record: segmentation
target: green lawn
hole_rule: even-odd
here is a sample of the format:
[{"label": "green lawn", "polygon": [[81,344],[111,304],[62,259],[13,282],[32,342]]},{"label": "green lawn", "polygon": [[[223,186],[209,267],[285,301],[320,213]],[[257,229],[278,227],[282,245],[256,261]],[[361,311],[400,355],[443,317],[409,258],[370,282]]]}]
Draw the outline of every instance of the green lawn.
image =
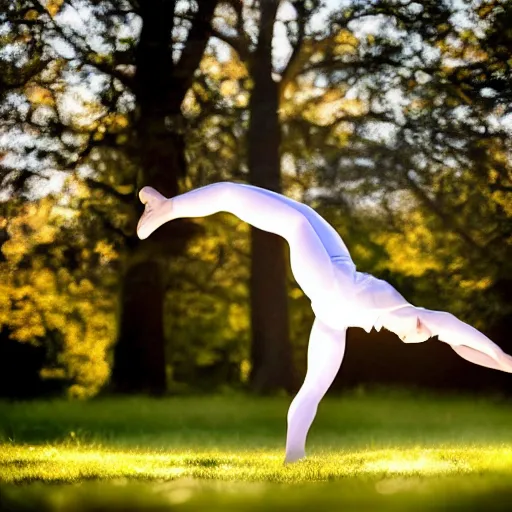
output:
[{"label": "green lawn", "polygon": [[327,398],[322,404],[308,442],[309,459],[290,466],[283,466],[285,421],[289,398],[257,398],[238,395],[210,397],[100,399],[88,402],[44,401],[19,403],[0,403],[0,510],[229,510],[512,510],[512,400],[499,398],[437,397],[420,393],[378,392]]}]

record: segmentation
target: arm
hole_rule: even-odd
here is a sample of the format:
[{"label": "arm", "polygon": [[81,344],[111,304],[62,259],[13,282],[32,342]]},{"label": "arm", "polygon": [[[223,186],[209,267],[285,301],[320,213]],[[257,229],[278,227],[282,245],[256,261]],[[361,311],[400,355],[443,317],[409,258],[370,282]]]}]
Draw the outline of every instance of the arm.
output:
[{"label": "arm", "polygon": [[512,373],[512,357],[502,351],[502,349],[481,332],[469,325],[463,322],[453,315],[449,313],[438,311],[433,311],[421,308],[417,308],[420,321],[430,330],[433,336],[437,335],[439,340],[451,345],[454,350],[463,358],[479,365]]},{"label": "arm", "polygon": [[503,370],[503,367],[498,364],[495,360],[479,351],[473,349],[463,345],[450,347],[460,356],[468,361],[481,366],[493,369],[499,370]]}]

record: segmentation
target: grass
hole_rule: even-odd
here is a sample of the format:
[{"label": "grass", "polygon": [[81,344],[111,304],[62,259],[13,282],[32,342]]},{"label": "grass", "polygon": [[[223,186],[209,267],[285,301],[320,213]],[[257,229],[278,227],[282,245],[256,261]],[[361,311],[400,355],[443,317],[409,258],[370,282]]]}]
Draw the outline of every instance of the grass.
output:
[{"label": "grass", "polygon": [[201,397],[101,399],[88,402],[42,401],[19,403],[0,403],[0,510],[76,511],[121,510],[307,510],[312,508],[323,510],[507,510],[512,509],[512,401],[508,399],[377,392],[369,394],[355,393],[324,399],[308,441],[308,459],[293,465],[283,466],[286,410],[290,399],[234,396]]}]

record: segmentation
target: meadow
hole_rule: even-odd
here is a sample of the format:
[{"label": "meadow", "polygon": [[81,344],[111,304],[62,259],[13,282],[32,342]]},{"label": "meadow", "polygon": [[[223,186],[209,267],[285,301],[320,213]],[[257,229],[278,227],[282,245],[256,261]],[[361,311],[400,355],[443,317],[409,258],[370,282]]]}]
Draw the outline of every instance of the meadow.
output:
[{"label": "meadow", "polygon": [[94,399],[85,403],[64,400],[0,403],[0,510],[77,511],[123,510],[310,510],[512,510],[512,399],[503,397],[433,395],[418,391],[356,391],[324,399],[308,440],[308,459],[292,465],[283,465],[286,415],[290,397],[254,397],[236,394],[152,399],[139,397]]}]

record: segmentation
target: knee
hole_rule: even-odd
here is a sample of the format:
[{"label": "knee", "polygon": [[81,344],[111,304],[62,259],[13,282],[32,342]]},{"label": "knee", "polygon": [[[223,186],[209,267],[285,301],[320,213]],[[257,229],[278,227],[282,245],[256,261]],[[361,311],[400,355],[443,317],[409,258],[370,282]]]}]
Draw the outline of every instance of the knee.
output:
[{"label": "knee", "polygon": [[211,186],[217,190],[218,196],[221,200],[223,204],[231,204],[237,201],[238,194],[237,193],[239,188],[238,184],[232,182],[224,181],[212,184]]},{"label": "knee", "polygon": [[232,191],[236,186],[236,184],[232,182],[224,181],[220,181],[222,182],[217,182],[210,185],[211,188],[215,189],[219,192],[217,193],[227,194],[232,192]]}]

